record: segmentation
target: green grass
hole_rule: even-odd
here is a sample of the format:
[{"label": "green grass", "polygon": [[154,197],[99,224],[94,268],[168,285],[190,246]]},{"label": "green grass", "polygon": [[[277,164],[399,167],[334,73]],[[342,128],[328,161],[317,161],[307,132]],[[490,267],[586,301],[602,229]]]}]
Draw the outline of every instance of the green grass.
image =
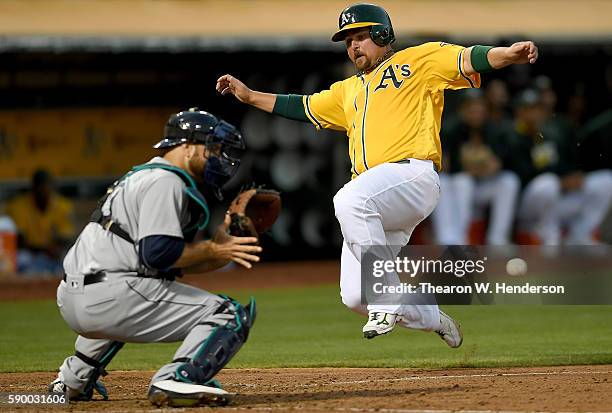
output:
[{"label": "green grass", "polygon": [[[347,310],[340,302],[337,286],[324,286],[303,289],[263,290],[257,292],[259,312],[257,322],[247,343],[231,363],[229,367],[315,367],[320,366],[373,367],[419,367],[426,368],[449,367],[523,366],[573,364],[612,363],[612,306],[458,306],[444,308],[461,322],[465,337],[464,345],[459,349],[450,349],[434,334],[397,328],[389,335],[372,340],[363,339],[360,332],[365,318]],[[64,323],[53,301],[0,302],[0,372],[56,370],[65,356],[72,353],[75,336]],[[170,360],[178,344],[127,344],[111,364],[111,369],[153,370]],[[245,302],[248,296],[243,291],[229,292]]]}]

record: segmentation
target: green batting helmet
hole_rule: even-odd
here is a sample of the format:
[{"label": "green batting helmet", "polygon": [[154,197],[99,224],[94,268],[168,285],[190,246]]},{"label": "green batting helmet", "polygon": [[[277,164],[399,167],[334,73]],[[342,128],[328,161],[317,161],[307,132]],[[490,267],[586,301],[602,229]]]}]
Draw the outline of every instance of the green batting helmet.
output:
[{"label": "green batting helmet", "polygon": [[378,46],[385,46],[395,41],[394,33],[390,18],[388,14],[382,7],[371,4],[358,3],[350,6],[343,10],[339,17],[339,29],[332,37],[332,42],[343,41],[348,30],[365,27],[370,27],[370,37]]}]

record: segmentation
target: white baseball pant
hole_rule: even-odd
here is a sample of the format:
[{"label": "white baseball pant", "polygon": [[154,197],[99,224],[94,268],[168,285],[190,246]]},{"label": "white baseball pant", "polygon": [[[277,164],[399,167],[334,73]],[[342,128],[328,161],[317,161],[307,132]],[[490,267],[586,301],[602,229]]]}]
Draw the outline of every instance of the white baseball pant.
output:
[{"label": "white baseball pant", "polygon": [[438,305],[371,305],[365,306],[361,300],[361,246],[382,245],[406,246],[415,227],[429,215],[436,206],[440,192],[438,173],[434,171],[432,162],[414,159],[410,159],[410,163],[384,163],[365,171],[340,189],[334,198],[335,213],[340,225],[344,240],[342,252],[340,285],[342,301],[346,306],[355,311],[367,315],[368,311],[380,311],[402,315],[401,324],[409,328],[425,330],[435,330],[440,328],[440,318]]},{"label": "white baseball pant", "polygon": [[545,173],[537,176],[525,188],[519,211],[519,226],[522,230],[532,232],[546,245],[560,245],[562,228],[567,227],[566,245],[586,245],[594,243],[593,233],[603,221],[612,201],[612,170],[599,170],[585,174],[583,186],[578,190],[566,193],[562,192],[559,177],[552,173]]},{"label": "white baseball pant", "polygon": [[486,244],[491,245],[506,245],[510,242],[512,226],[514,219],[517,201],[520,189],[520,180],[514,172],[504,170],[493,176],[481,179],[477,179],[464,172],[453,174],[440,174],[441,198],[432,216],[434,232],[438,243],[442,245],[465,245],[469,243],[468,234],[470,224],[474,218],[482,217],[485,208],[489,205],[491,211],[486,236]]}]

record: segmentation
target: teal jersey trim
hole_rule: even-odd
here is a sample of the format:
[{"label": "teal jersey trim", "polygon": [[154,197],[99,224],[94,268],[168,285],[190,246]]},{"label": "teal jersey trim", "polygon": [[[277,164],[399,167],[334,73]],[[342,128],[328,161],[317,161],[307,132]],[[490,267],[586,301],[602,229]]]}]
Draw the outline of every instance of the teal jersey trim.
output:
[{"label": "teal jersey trim", "polygon": [[186,229],[185,232],[188,232],[197,227],[198,230],[203,230],[208,225],[210,218],[210,212],[204,197],[197,188],[196,183],[190,175],[182,169],[174,166],[160,163],[146,163],[148,164],[137,165],[131,169],[133,170],[120,179],[124,179],[132,173],[149,169],[163,169],[174,173],[180,177],[186,185],[185,191],[189,198],[192,200],[202,209],[203,215],[202,219],[198,222]]},{"label": "teal jersey trim", "polygon": [[288,94],[290,95],[277,94],[272,113],[276,114],[289,119],[305,122],[310,122],[306,115],[303,103],[303,95]]},{"label": "teal jersey trim", "polygon": [[481,73],[486,73],[491,72],[495,70],[491,65],[486,54],[494,47],[490,46],[475,45],[472,49],[471,54],[471,62],[472,66],[476,72]]}]

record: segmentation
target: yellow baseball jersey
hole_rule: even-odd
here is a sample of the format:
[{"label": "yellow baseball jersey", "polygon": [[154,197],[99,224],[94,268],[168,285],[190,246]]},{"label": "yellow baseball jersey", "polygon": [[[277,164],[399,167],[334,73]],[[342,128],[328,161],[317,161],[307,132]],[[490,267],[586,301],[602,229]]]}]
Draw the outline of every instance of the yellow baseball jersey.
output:
[{"label": "yellow baseball jersey", "polygon": [[43,212],[36,208],[31,193],[27,193],[17,197],[9,202],[6,208],[6,212],[14,221],[19,231],[24,238],[28,246],[43,249],[51,247],[56,238],[71,239],[75,234],[75,229],[71,217],[73,208],[71,202],[67,199],[58,195],[52,195],[47,210]]},{"label": "yellow baseball jersey", "polygon": [[439,42],[432,42],[398,51],[368,74],[357,75],[331,85],[330,89],[304,97],[303,102],[307,117],[318,128],[328,128],[345,131],[349,139],[349,154],[352,165],[353,178],[370,168],[385,162],[393,162],[408,158],[431,160],[441,169],[441,147],[439,134],[444,101],[444,90],[480,87],[480,78],[478,74],[469,77],[464,74],[462,63],[465,47]]}]

